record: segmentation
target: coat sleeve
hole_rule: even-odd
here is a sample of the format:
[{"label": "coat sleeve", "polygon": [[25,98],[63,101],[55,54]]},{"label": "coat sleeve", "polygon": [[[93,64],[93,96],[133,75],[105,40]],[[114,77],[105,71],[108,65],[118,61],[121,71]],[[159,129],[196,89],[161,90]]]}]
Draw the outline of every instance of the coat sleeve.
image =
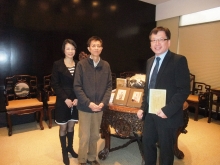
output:
[{"label": "coat sleeve", "polygon": [[62,88],[61,85],[60,74],[59,76],[58,67],[59,67],[57,63],[54,63],[52,71],[51,80],[51,85],[54,91],[58,98],[62,99],[64,102],[68,97],[68,96]]},{"label": "coat sleeve", "polygon": [[189,71],[188,67],[187,60],[184,56],[182,56],[176,60],[175,63],[176,64],[174,70],[175,68],[175,73],[174,71],[175,77],[175,91],[171,98],[165,107],[162,108],[162,110],[168,118],[174,115],[178,110],[182,110],[183,104],[187,98],[190,92],[190,82]]},{"label": "coat sleeve", "polygon": [[88,107],[91,101],[90,100],[86,95],[83,89],[83,74],[82,67],[80,63],[78,63],[76,67],[76,69],[74,79],[74,90],[75,94],[78,99],[79,100],[83,103],[82,104],[86,105]]},{"label": "coat sleeve", "polygon": [[109,103],[109,100],[111,95],[112,89],[112,81],[111,70],[109,64],[108,65],[108,78],[106,87],[106,91],[102,100],[102,102],[106,107]]}]

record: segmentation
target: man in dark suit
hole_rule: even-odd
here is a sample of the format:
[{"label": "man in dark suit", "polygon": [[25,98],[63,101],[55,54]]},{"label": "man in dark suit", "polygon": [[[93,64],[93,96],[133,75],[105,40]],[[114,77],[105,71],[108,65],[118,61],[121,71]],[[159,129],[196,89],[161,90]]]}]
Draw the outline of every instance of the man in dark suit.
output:
[{"label": "man in dark suit", "polygon": [[[138,119],[144,119],[144,127],[142,140],[144,153],[145,165],[156,165],[157,157],[157,141],[159,144],[159,159],[160,165],[172,165],[174,160],[174,147],[175,139],[177,132],[178,128],[183,125],[183,111],[182,109],[184,101],[186,100],[190,92],[190,81],[188,65],[185,56],[179,55],[174,53],[169,50],[170,44],[170,40],[171,34],[168,28],[162,27],[155,27],[151,32],[149,36],[152,51],[156,54],[147,61],[146,72],[146,81],[142,105],[140,109],[137,113]],[[165,105],[159,109],[157,109],[155,114],[149,112],[149,101],[149,97],[150,89],[161,89],[166,90],[166,101]],[[155,74],[154,68],[157,68],[156,75]],[[156,58],[160,57],[157,63]]]}]

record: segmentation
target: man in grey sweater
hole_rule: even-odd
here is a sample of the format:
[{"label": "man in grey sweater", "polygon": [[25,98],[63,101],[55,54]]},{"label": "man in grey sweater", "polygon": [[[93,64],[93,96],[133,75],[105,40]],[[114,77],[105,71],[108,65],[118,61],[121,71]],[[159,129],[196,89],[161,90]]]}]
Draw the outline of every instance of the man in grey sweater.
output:
[{"label": "man in grey sweater", "polygon": [[77,108],[79,111],[79,144],[78,159],[80,165],[86,165],[86,163],[93,165],[99,165],[96,159],[97,153],[97,142],[99,139],[99,130],[102,118],[103,111],[107,106],[109,102],[110,97],[112,88],[112,83],[111,70],[108,62],[104,61],[100,57],[103,48],[102,45],[103,43],[100,37],[94,36],[89,39],[87,43],[88,49],[91,54],[88,58],[81,60],[78,63],[76,69],[74,81],[74,90],[78,100]]}]

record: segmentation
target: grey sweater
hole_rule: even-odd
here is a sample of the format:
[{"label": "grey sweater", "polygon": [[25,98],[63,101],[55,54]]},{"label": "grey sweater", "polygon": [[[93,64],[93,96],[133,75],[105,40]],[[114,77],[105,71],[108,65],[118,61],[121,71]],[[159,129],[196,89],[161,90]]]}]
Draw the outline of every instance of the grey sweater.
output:
[{"label": "grey sweater", "polygon": [[74,84],[74,90],[78,100],[78,104],[77,106],[78,110],[80,110],[86,112],[93,113],[93,112],[89,107],[90,102],[94,102],[96,104],[104,103],[104,107],[101,109],[103,110],[105,109],[109,102],[110,96],[111,96],[112,86],[112,82],[111,71],[109,63],[101,59],[96,67],[94,67],[93,60],[89,58],[85,58],[87,59],[80,60],[77,65],[75,73]]}]

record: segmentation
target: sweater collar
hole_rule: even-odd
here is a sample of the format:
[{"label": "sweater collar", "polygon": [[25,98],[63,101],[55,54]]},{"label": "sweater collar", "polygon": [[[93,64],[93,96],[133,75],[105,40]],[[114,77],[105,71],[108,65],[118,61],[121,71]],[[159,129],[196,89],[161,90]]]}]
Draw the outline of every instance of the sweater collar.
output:
[{"label": "sweater collar", "polygon": [[87,58],[89,63],[91,64],[89,65],[91,65],[95,68],[102,67],[103,65],[103,61],[100,57],[100,59],[96,67],[94,66],[93,59],[89,58]]}]

